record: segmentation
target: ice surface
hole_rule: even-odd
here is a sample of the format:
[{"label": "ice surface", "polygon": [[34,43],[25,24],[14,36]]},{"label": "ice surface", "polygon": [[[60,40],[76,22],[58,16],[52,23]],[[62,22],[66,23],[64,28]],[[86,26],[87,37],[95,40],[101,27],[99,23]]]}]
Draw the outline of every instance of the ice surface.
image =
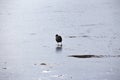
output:
[{"label": "ice surface", "polygon": [[[119,59],[120,51],[120,9],[119,0],[0,0],[0,80],[119,80],[120,78],[120,57]],[[82,58],[68,57],[71,55],[75,55],[79,56],[82,55],[95,55],[99,56],[101,55],[105,55],[108,57],[92,58]],[[57,46],[55,39],[55,34],[60,34],[63,39],[63,46]],[[40,65],[43,64],[45,65]]]}]

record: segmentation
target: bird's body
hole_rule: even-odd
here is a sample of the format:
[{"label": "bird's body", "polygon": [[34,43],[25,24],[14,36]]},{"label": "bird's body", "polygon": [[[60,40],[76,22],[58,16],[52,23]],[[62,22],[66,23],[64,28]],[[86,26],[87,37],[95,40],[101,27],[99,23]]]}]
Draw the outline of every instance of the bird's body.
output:
[{"label": "bird's body", "polygon": [[57,43],[58,43],[58,46],[60,42],[62,46],[62,37],[59,35],[57,33],[55,37],[57,38],[55,38]]}]

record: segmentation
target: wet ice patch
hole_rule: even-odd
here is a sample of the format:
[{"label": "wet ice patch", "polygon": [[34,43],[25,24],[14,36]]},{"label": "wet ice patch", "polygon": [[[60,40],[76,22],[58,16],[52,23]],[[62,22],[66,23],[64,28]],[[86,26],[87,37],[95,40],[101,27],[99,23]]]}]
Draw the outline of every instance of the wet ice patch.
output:
[{"label": "wet ice patch", "polygon": [[91,37],[87,35],[83,35],[81,36],[67,36],[70,38],[74,38],[85,37],[83,38]]},{"label": "wet ice patch", "polygon": [[120,57],[120,55],[70,55],[67,57],[69,57],[82,58],[105,58],[116,57]]},{"label": "wet ice patch", "polygon": [[62,78],[63,80],[64,76],[65,75],[51,75],[51,77],[56,78]]},{"label": "wet ice patch", "polygon": [[3,68],[1,69],[8,69],[5,67]]},{"label": "wet ice patch", "polygon": [[42,63],[39,65],[48,65],[46,63]]},{"label": "wet ice patch", "polygon": [[93,23],[89,24],[84,24],[79,26],[85,27],[89,27],[92,26],[90,27],[101,25],[105,25],[103,23],[99,23],[93,24],[95,23],[91,24]]},{"label": "wet ice patch", "polygon": [[30,33],[30,35],[36,35],[36,33]]},{"label": "wet ice patch", "polygon": [[0,62],[0,69],[6,70],[7,68],[7,62]]},{"label": "wet ice patch", "polygon": [[78,36],[69,36],[69,38],[76,38]]},{"label": "wet ice patch", "polygon": [[99,36],[96,36],[92,35],[94,36],[84,35],[78,36],[70,35],[72,36],[68,36],[68,38],[99,38],[97,39],[102,38],[107,38],[107,36],[101,36],[103,35]]}]

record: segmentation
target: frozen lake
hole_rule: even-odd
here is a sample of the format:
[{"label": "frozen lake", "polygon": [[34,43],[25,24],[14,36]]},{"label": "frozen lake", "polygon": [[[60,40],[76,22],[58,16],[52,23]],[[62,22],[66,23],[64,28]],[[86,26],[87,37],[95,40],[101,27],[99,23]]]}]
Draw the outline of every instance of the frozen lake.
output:
[{"label": "frozen lake", "polygon": [[[0,0],[0,80],[120,80],[120,0]],[[55,39],[55,34],[60,34],[63,38],[63,46],[61,47],[57,46]]]}]

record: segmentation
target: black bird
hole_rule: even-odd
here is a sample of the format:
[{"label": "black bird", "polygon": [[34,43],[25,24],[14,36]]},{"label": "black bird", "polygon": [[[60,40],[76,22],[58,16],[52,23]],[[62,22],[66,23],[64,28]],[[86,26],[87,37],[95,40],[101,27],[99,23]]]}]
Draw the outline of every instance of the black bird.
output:
[{"label": "black bird", "polygon": [[58,44],[58,46],[60,42],[62,47],[62,37],[60,35],[56,34],[55,38],[56,36],[56,41]]}]

